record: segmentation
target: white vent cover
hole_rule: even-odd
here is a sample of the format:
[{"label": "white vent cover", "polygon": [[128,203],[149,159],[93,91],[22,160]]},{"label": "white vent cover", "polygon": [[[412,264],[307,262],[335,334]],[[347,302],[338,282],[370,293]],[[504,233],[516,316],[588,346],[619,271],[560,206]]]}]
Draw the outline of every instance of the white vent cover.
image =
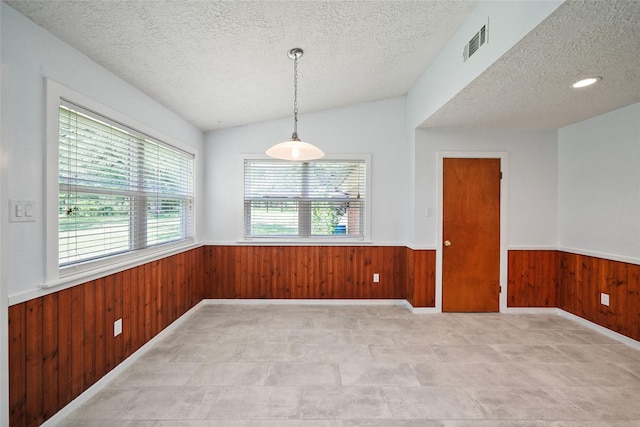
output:
[{"label": "white vent cover", "polygon": [[488,43],[488,27],[489,21],[487,18],[487,23],[483,25],[480,29],[470,40],[464,47],[463,52],[463,62],[466,62],[473,54],[477,52],[480,47]]}]

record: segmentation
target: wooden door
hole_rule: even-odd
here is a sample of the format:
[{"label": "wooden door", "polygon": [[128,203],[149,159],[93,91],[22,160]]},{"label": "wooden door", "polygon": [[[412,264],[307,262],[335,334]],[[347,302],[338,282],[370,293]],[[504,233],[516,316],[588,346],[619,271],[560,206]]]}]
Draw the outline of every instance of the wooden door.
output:
[{"label": "wooden door", "polygon": [[500,242],[500,159],[444,158],[443,163],[443,208],[442,307],[443,311],[468,312],[499,312]]}]

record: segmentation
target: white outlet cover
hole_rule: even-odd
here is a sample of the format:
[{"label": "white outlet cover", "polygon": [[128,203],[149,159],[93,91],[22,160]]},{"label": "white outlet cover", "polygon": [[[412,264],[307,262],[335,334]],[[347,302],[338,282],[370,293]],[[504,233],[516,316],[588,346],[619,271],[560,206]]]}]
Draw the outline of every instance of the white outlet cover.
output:
[{"label": "white outlet cover", "polygon": [[114,338],[122,333],[122,319],[119,319],[114,322]]},{"label": "white outlet cover", "polygon": [[373,276],[373,282],[378,283],[379,281],[379,274],[377,273],[376,272]]},{"label": "white outlet cover", "polygon": [[609,306],[610,302],[609,297],[609,295],[604,293],[601,293],[601,304],[607,306]]}]

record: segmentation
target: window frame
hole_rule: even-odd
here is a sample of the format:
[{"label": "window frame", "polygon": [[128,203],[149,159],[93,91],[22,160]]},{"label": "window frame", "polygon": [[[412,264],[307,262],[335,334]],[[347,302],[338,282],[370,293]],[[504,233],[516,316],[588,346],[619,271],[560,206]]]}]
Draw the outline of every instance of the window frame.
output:
[{"label": "window frame", "polygon": [[363,231],[363,236],[357,237],[312,236],[308,237],[292,236],[245,236],[245,170],[244,168],[246,160],[275,160],[264,154],[241,154],[240,159],[241,182],[240,193],[240,204],[241,220],[239,226],[239,242],[244,243],[299,245],[341,245],[371,243],[371,216],[372,209],[371,174],[371,163],[372,155],[369,153],[351,153],[347,154],[326,154],[321,160],[346,161],[363,161],[365,165],[365,209],[364,213],[365,225]]},{"label": "window frame", "polygon": [[[160,133],[139,122],[90,98],[49,79],[46,79],[46,156],[45,175],[46,181],[45,192],[45,260],[46,265],[45,282],[39,287],[46,288],[72,283],[80,283],[93,277],[99,277],[156,259],[164,257],[196,247],[198,202],[197,179],[198,150]],[[193,165],[193,235],[181,240],[126,252],[65,266],[59,266],[59,114],[59,110],[63,99],[96,113],[137,131],[142,134],[194,156]]]}]

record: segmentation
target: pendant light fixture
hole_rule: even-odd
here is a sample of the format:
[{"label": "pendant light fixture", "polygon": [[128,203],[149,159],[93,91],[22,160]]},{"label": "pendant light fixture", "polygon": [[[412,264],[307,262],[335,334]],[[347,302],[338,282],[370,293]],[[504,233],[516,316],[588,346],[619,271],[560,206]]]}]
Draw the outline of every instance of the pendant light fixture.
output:
[{"label": "pendant light fixture", "polygon": [[293,48],[288,53],[289,58],[294,59],[294,128],[291,139],[274,145],[266,151],[267,155],[274,158],[293,161],[302,161],[318,159],[324,156],[324,152],[310,143],[304,142],[299,139],[297,132],[298,113],[297,100],[298,60],[303,54],[303,50],[299,48]]}]

